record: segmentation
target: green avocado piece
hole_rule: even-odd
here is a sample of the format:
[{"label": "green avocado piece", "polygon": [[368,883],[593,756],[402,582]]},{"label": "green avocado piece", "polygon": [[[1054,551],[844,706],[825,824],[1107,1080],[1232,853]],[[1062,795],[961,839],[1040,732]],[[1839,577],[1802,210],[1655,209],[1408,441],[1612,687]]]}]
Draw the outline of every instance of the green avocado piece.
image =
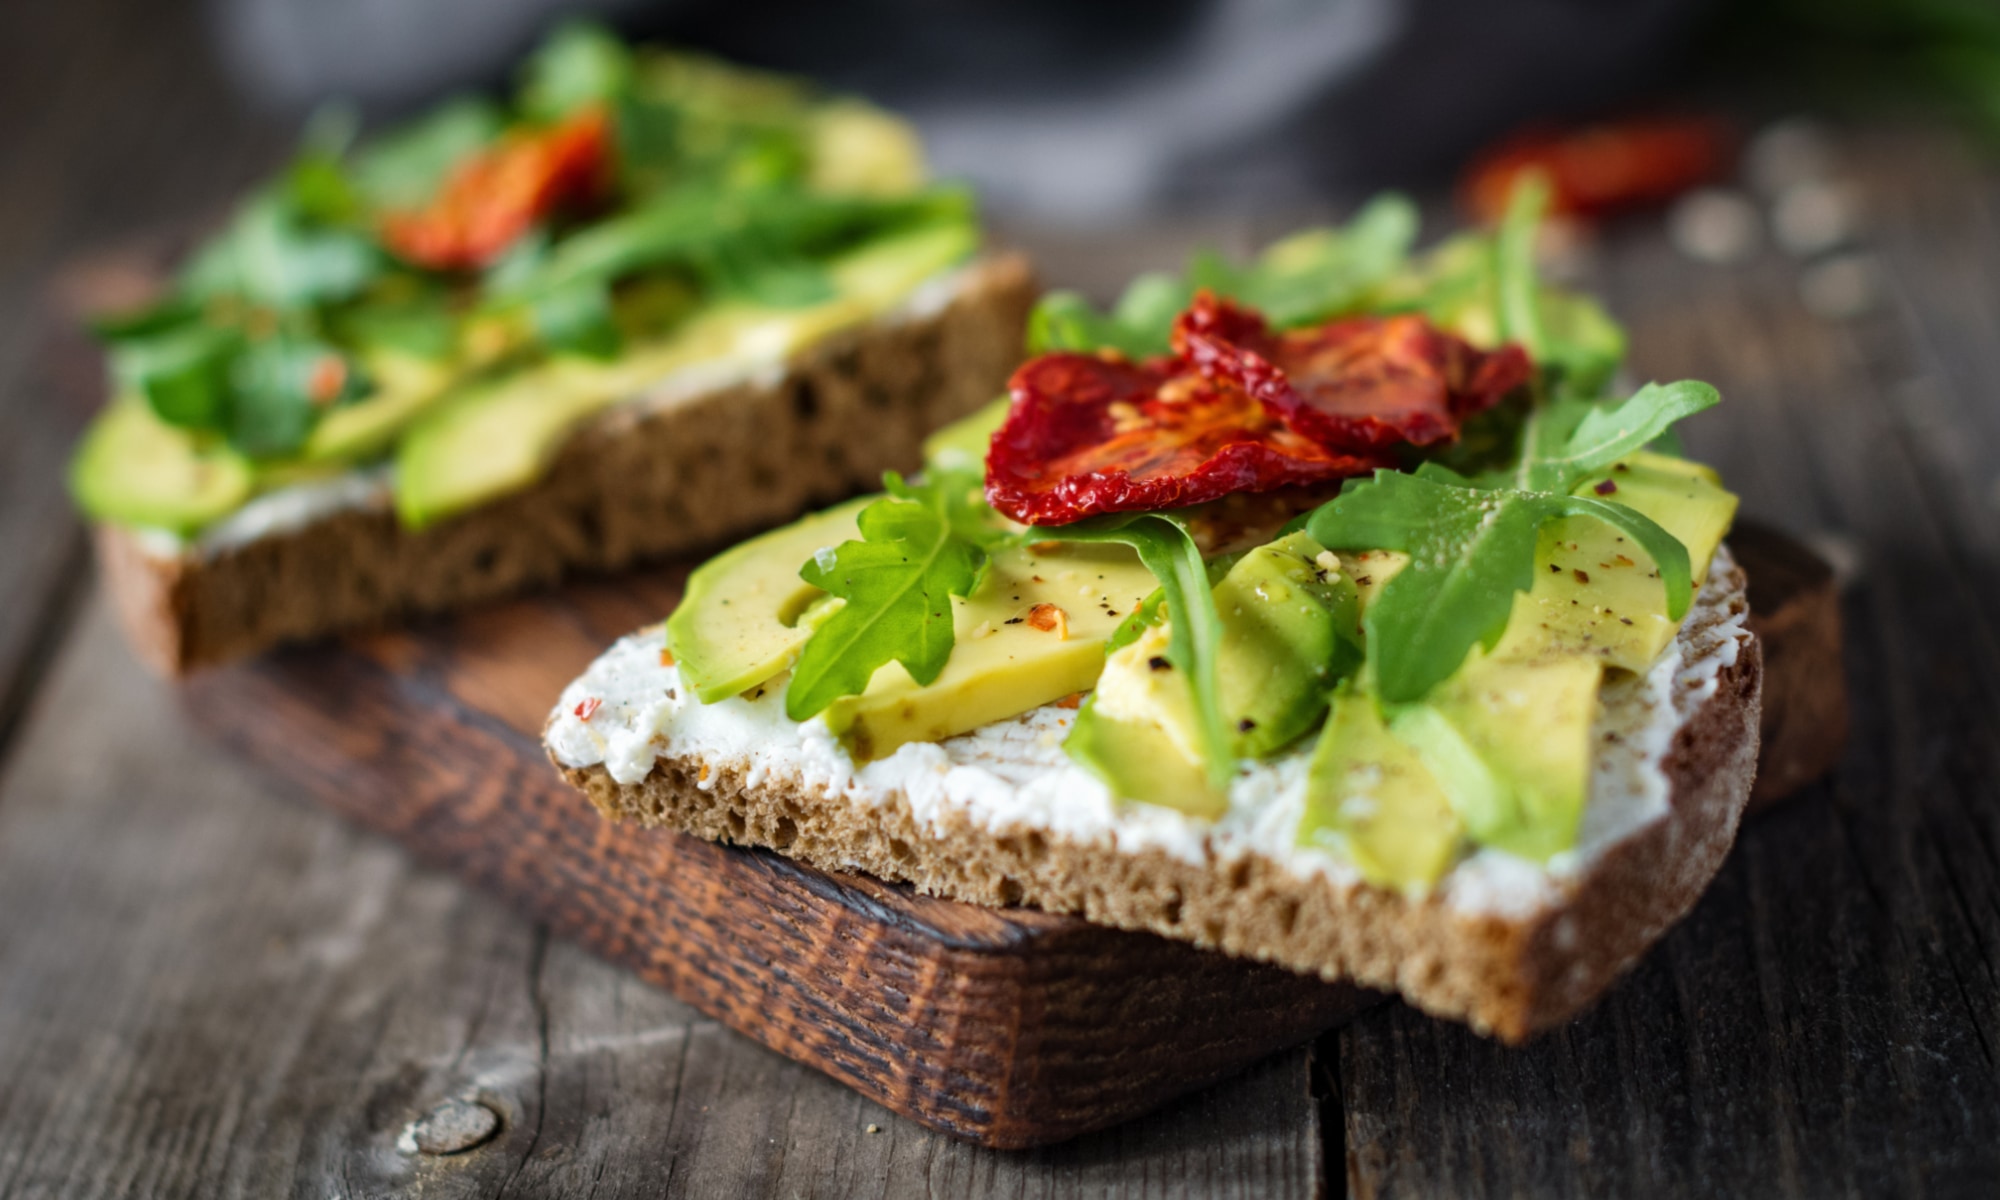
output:
[{"label": "green avocado piece", "polygon": [[[1360,665],[1360,604],[1355,582],[1339,573],[1321,545],[1301,531],[1251,550],[1238,560],[1213,590],[1224,631],[1217,659],[1217,681],[1225,719],[1234,731],[1232,750],[1237,757],[1262,758],[1297,740],[1319,722],[1334,682]],[[1167,662],[1168,624],[1154,624],[1111,655],[1100,679],[1087,734],[1072,734],[1071,756],[1106,782],[1118,796],[1204,812],[1227,801],[1209,791],[1164,782],[1185,772],[1204,774],[1190,691],[1183,677]]]},{"label": "green avocado piece", "polygon": [[1210,820],[1219,819],[1228,809],[1228,795],[1212,788],[1200,763],[1190,760],[1164,727],[1155,721],[1109,719],[1098,712],[1095,696],[1084,702],[1063,745],[1068,756],[1110,786],[1121,799],[1137,799]]},{"label": "green avocado piece", "polygon": [[900,664],[891,662],[878,670],[862,694],[842,697],[827,709],[823,718],[858,762],[881,758],[907,742],[942,740],[1092,688],[1105,663],[1104,643],[1125,616],[1158,586],[1155,578],[1128,547],[1112,544],[1059,544],[1045,548],[1017,547],[996,553],[970,598],[953,597],[954,646],[944,668],[929,685],[918,685]]},{"label": "green avocado piece", "polygon": [[639,395],[678,371],[780,361],[835,331],[864,321],[902,301],[919,283],[963,258],[976,243],[976,233],[960,225],[925,228],[874,242],[833,261],[828,268],[839,294],[825,303],[787,309],[737,302],[718,303],[698,313],[674,333],[609,361],[562,357],[493,381],[470,384],[418,415],[396,447],[396,508],[405,525],[418,529],[519,489],[535,481],[578,421],[608,406]]},{"label": "green avocado piece", "polygon": [[1447,801],[1474,842],[1540,861],[1572,845],[1588,794],[1592,761],[1591,731],[1604,666],[1594,657],[1572,655],[1524,662],[1475,653],[1422,703],[1398,711],[1391,720],[1391,731],[1415,748],[1443,789]]},{"label": "green avocado piece", "polygon": [[861,509],[879,497],[861,497],[739,544],[703,564],[690,575],[682,600],[666,623],[667,640],[683,680],[703,703],[714,703],[769,680],[790,668],[814,624],[809,615],[824,600],[838,601],[800,578],[800,568],[818,551],[858,537],[857,517]]},{"label": "green avocado piece", "polygon": [[255,474],[250,461],[217,440],[212,443],[160,421],[140,400],[122,397],[99,415],[86,434],[71,463],[69,482],[77,502],[91,517],[124,525],[164,529],[185,536],[230,513],[251,497]]},{"label": "green avocado piece", "polygon": [[1409,741],[1395,735],[1384,721],[1373,696],[1351,682],[1339,688],[1308,768],[1307,798],[1298,836],[1301,844],[1326,849],[1352,862],[1371,883],[1403,889],[1422,889],[1436,882],[1456,857],[1464,829],[1426,759]]},{"label": "green avocado piece", "polygon": [[985,458],[993,435],[1005,420],[1012,402],[1004,396],[990,402],[973,413],[933,432],[923,443],[924,469],[929,472],[958,471],[984,471]]},{"label": "green avocado piece", "polygon": [[[1677,634],[1680,623],[1667,617],[1664,589],[1647,557],[1614,528],[1589,517],[1572,517],[1549,523],[1539,537],[1534,587],[1516,598],[1505,634],[1494,657],[1520,659],[1569,655],[1590,655],[1610,666],[1636,671],[1645,670]],[[1738,503],[1708,467],[1668,456],[1643,452],[1581,483],[1576,493],[1627,505],[1653,519],[1686,546],[1697,587],[1732,520]]]},{"label": "green avocado piece", "polygon": [[319,419],[298,455],[306,463],[349,463],[366,461],[386,451],[409,423],[443,397],[454,375],[450,365],[402,353],[386,352],[370,355],[364,365],[376,388],[371,394],[355,402],[330,409]]}]

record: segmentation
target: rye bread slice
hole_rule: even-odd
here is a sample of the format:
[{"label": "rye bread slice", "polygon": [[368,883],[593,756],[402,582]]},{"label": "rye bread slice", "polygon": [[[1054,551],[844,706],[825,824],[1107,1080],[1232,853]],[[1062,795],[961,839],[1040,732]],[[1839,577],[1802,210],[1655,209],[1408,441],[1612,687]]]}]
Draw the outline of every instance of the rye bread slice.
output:
[{"label": "rye bread slice", "polygon": [[163,553],[122,526],[98,525],[95,542],[116,610],[142,660],[171,675],[253,654],[280,643],[375,627],[420,614],[443,612],[549,584],[572,572],[612,570],[725,542],[878,484],[882,470],[915,466],[924,435],[999,395],[1018,360],[1035,282],[1024,258],[1005,254],[973,264],[949,303],[935,312],[836,333],[798,354],[780,379],[742,382],[664,404],[615,407],[582,424],[561,447],[544,477],[525,489],[420,531],[409,531],[386,506],[341,510],[298,528],[222,549]]},{"label": "rye bread slice", "polygon": [[1755,772],[1762,669],[1760,647],[1743,625],[1748,605],[1742,572],[1722,558],[1680,639],[1690,665],[1713,681],[1652,715],[1672,733],[1659,767],[1668,784],[1665,810],[1624,830],[1529,903],[1468,910],[1443,887],[1421,896],[1290,868],[1265,853],[1210,850],[1193,860],[1155,848],[1122,849],[1115,837],[1081,837],[1034,825],[997,829],[947,807],[922,819],[904,794],[873,794],[862,802],[771,767],[678,753],[662,739],[651,771],[636,782],[620,784],[602,764],[557,766],[607,817],[678,829],[710,840],[766,847],[826,869],[860,871],[950,898],[993,906],[1024,904],[1119,928],[1146,931],[1317,975],[1393,990],[1418,1007],[1514,1043],[1567,1019],[1592,1002],[1697,901],[1730,848]]}]

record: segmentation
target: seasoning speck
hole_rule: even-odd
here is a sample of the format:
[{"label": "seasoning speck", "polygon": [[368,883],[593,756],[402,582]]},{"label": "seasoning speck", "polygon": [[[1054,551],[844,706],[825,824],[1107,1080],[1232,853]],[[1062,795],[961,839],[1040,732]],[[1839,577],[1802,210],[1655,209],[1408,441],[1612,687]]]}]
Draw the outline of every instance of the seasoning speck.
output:
[{"label": "seasoning speck", "polygon": [[1587,572],[1580,568],[1575,568],[1572,572],[1577,582],[1588,585],[1590,582],[1590,578]]},{"label": "seasoning speck", "polygon": [[1596,484],[1593,490],[1597,495],[1607,495],[1614,494],[1618,489],[1616,482],[1610,479],[1605,479]]},{"label": "seasoning speck", "polygon": [[1171,669],[1171,664],[1168,659],[1163,656],[1156,655],[1150,657],[1148,661],[1149,668],[1154,671],[1163,671]]},{"label": "seasoning speck", "polygon": [[573,711],[578,718],[588,722],[602,706],[602,700],[597,697],[587,697],[576,705]]}]

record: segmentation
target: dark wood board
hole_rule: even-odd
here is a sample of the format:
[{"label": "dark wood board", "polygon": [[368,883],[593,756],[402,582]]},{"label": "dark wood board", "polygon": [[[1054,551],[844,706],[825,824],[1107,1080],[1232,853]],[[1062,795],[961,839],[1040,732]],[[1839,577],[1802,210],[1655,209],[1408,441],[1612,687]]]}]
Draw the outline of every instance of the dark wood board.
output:
[{"label": "dark wood board", "polygon": [[[1012,1148],[1050,1143],[1130,1118],[1347,1020],[1379,999],[1371,993],[1030,909],[993,910],[926,897],[860,876],[827,874],[769,853],[717,846],[667,831],[606,822],[553,772],[536,738],[554,697],[612,639],[671,610],[685,575],[685,565],[620,579],[577,583],[551,593],[404,630],[292,651],[196,676],[183,687],[189,713],[223,742],[352,819],[393,836],[423,858],[504,895],[534,919],[627,967],[773,1049],[817,1068],[903,1115],[983,1145]],[[1758,623],[1812,631],[1780,649],[1769,702],[1773,727],[1798,705],[1817,713],[1843,689],[1831,574],[1782,534],[1756,528],[1744,542],[1752,576],[1772,561]],[[1840,730],[1831,741],[1798,737],[1787,768],[1794,776],[1831,763]]]}]

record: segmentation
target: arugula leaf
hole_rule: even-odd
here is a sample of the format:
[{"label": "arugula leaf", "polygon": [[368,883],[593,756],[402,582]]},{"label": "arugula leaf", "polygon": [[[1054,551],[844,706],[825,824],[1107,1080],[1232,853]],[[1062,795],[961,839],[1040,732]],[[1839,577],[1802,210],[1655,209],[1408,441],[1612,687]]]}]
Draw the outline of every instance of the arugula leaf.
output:
[{"label": "arugula leaf", "polygon": [[449,100],[423,116],[368,141],[353,155],[347,172],[355,188],[370,206],[377,209],[411,209],[421,206],[435,194],[452,168],[499,137],[506,121],[498,106],[479,96],[461,96]]},{"label": "arugula leaf", "polygon": [[624,340],[615,321],[609,289],[602,283],[585,279],[542,292],[531,301],[530,309],[536,332],[550,348],[606,361],[617,356]]},{"label": "arugula leaf", "polygon": [[608,102],[628,92],[634,82],[635,68],[632,53],[616,35],[594,22],[573,19],[558,26],[545,42],[532,53],[523,66],[519,106],[523,113],[536,120],[556,121],[591,103]]},{"label": "arugula leaf", "polygon": [[199,429],[217,427],[227,414],[229,403],[229,367],[242,345],[241,335],[234,330],[203,324],[198,314],[183,309],[177,321],[171,310],[162,310],[125,323],[111,349],[112,371],[122,386],[140,392],[159,419],[175,427]]},{"label": "arugula leaf", "polygon": [[1167,333],[1172,317],[1157,329],[1124,321],[1119,316],[1100,314],[1081,294],[1070,291],[1057,291],[1046,294],[1030,313],[1026,345],[1031,356],[1057,351],[1093,352],[1100,349],[1112,349],[1135,361],[1167,353],[1170,349]]},{"label": "arugula leaf", "polygon": [[1248,268],[1236,269],[1214,254],[1198,255],[1188,270],[1192,283],[1260,309],[1275,327],[1286,328],[1318,322],[1354,309],[1364,297],[1405,264],[1420,224],[1415,206],[1400,194],[1386,193],[1372,200],[1343,227],[1306,230],[1268,246]]},{"label": "arugula leaf", "polygon": [[[1065,526],[1037,527],[1029,535],[1039,540],[1091,543],[1111,542],[1131,546],[1159,582],[1169,618],[1168,660],[1190,681],[1198,730],[1210,785],[1225,791],[1237,765],[1222,713],[1216,666],[1224,631],[1214,600],[1208,567],[1184,519],[1168,512],[1101,516]],[[1125,634],[1123,625],[1114,637]]]},{"label": "arugula leaf", "polygon": [[1260,309],[1275,327],[1286,328],[1315,322],[1353,309],[1404,266],[1419,223],[1415,207],[1401,195],[1385,194],[1368,203],[1345,227],[1306,230],[1268,246],[1253,262],[1240,268],[1211,252],[1196,253],[1183,274],[1150,273],[1133,280],[1109,314],[1100,313],[1077,292],[1059,291],[1046,295],[1031,314],[1028,335],[1030,355],[1062,350],[1086,352],[1109,348],[1135,360],[1169,353],[1172,322],[1202,287]]},{"label": "arugula leaf", "polygon": [[1380,697],[1390,703],[1416,702],[1456,671],[1475,642],[1491,648],[1504,633],[1516,593],[1532,587],[1537,537],[1543,524],[1562,516],[1586,515],[1611,523],[1627,534],[1652,558],[1666,588],[1670,616],[1679,619],[1692,597],[1690,560],[1682,543],[1636,510],[1590,497],[1461,486],[1436,474],[1410,475],[1384,470],[1370,480],[1351,485],[1308,519],[1307,532],[1327,546],[1340,549],[1382,548],[1403,552],[1410,557],[1371,604],[1362,620]]},{"label": "arugula leaf", "polygon": [[349,401],[368,391],[369,384],[360,371],[335,348],[315,338],[281,333],[247,343],[232,365],[230,406],[227,416],[227,434],[232,447],[251,457],[273,457],[289,454],[303,444],[323,408]]},{"label": "arugula leaf", "polygon": [[295,310],[354,298],[381,274],[386,262],[373,241],[355,230],[308,226],[280,191],[266,191],[247,202],[225,233],[202,250],[190,264],[181,282],[184,295],[197,301],[229,297],[280,310]]},{"label": "arugula leaf", "polygon": [[[901,663],[920,685],[934,681],[947,661],[954,642],[951,596],[967,597],[977,585],[988,559],[981,540],[964,535],[973,529],[955,492],[965,481],[954,477],[912,486],[891,472],[884,479],[891,495],[864,508],[857,519],[862,538],[819,553],[799,571],[804,581],[846,601],[817,627],[804,645],[786,692],[786,715],[801,722],[823,711],[839,697],[863,692],[877,669],[893,660]],[[1004,532],[988,526],[995,539],[1005,538]]]},{"label": "arugula leaf", "polygon": [[1680,381],[1665,385],[1650,382],[1620,404],[1611,407],[1572,400],[1555,403],[1531,417],[1524,435],[1524,454],[1509,475],[1512,486],[1534,491],[1567,492],[1588,474],[1637,452],[1667,434],[1677,421],[1720,403],[1719,393],[1710,385],[1697,381]]},{"label": "arugula leaf", "polygon": [[1538,173],[1528,173],[1515,183],[1494,242],[1494,273],[1500,340],[1519,342],[1537,364],[1545,360],[1548,349],[1540,307],[1540,289],[1534,265],[1534,244],[1536,231],[1550,200],[1549,182]]},{"label": "arugula leaf", "polygon": [[1338,497],[1313,512],[1305,524],[1313,537],[1334,549],[1389,549],[1409,554],[1409,561],[1385,586],[1364,617],[1369,657],[1375,663],[1378,693],[1388,703],[1416,702],[1456,670],[1475,642],[1491,648],[1504,632],[1516,592],[1532,588],[1537,537],[1543,524],[1560,517],[1588,516],[1617,527],[1651,558],[1665,588],[1668,616],[1678,621],[1692,600],[1693,584],[1688,551],[1674,536],[1633,508],[1571,492],[1587,475],[1640,449],[1679,419],[1720,401],[1712,386],[1690,381],[1663,386],[1651,383],[1620,405],[1608,408],[1571,401],[1553,405],[1530,417],[1520,463],[1510,471],[1471,481],[1436,463],[1425,463],[1414,475],[1381,470],[1371,480],[1350,482]]}]

